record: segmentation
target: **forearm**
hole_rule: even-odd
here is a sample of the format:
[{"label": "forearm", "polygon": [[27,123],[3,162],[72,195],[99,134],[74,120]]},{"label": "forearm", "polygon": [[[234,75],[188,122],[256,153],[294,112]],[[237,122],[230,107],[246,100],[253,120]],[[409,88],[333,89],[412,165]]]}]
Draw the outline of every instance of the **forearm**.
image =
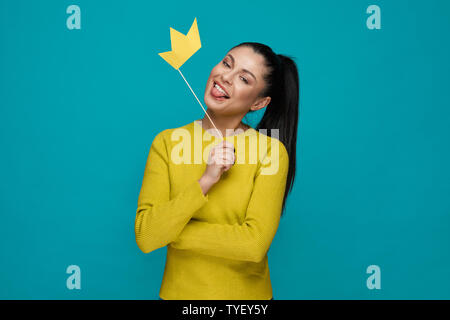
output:
[{"label": "forearm", "polygon": [[198,179],[190,184],[172,200],[163,202],[153,201],[146,199],[144,193],[140,198],[136,215],[135,224],[135,234],[137,245],[144,253],[148,253],[162,247],[175,240],[191,218],[193,214],[203,206],[208,201],[208,197],[204,195]]},{"label": "forearm", "polygon": [[193,250],[202,254],[243,261],[258,262],[262,260],[265,256],[275,235],[278,225],[278,221],[275,216],[271,225],[264,225],[254,220],[249,220],[242,225],[236,224],[215,224],[192,220],[186,225],[176,240],[170,244],[173,248],[182,249]]},{"label": "forearm", "polygon": [[202,176],[198,181],[201,187],[203,193],[206,197],[206,195],[210,189],[214,184],[208,177],[204,176]]}]

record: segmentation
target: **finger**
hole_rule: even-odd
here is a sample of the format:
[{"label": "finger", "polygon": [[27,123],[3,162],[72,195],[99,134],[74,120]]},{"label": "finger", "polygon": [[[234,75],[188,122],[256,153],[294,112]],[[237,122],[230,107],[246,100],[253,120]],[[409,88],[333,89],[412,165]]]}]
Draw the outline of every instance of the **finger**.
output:
[{"label": "finger", "polygon": [[234,147],[233,143],[230,142],[226,140],[223,140],[221,144],[220,142],[217,146],[217,147],[222,148],[229,148],[233,149]]},{"label": "finger", "polygon": [[225,141],[224,145],[226,149],[227,148],[234,149],[234,144],[228,141]]},{"label": "finger", "polygon": [[231,141],[224,140],[223,139],[222,144],[228,146],[233,146],[233,143],[229,142]]},{"label": "finger", "polygon": [[229,151],[225,153],[225,158],[228,163],[233,164],[234,164],[235,160],[235,154],[232,152]]},{"label": "finger", "polygon": [[214,154],[217,154],[222,155],[227,154],[234,155],[235,153],[232,149],[228,149],[228,148],[226,149],[219,149],[214,152]]},{"label": "finger", "polygon": [[222,141],[218,143],[213,146],[215,148],[222,148],[226,146],[227,146],[227,145],[229,142],[225,140],[222,140]]},{"label": "finger", "polygon": [[233,153],[235,153],[235,148],[231,146],[226,146],[228,147],[221,147],[216,149],[215,152],[220,151],[218,150],[223,151],[227,151]]},{"label": "finger", "polygon": [[227,161],[225,159],[221,158],[217,159],[216,160],[216,164],[222,167],[223,168],[229,165]]},{"label": "finger", "polygon": [[217,156],[231,163],[234,163],[235,159],[235,153],[228,150],[222,151],[224,150],[221,150],[217,152]]},{"label": "finger", "polygon": [[220,165],[221,166],[226,164],[225,161],[226,161],[223,156],[219,155],[216,155],[213,159],[213,160],[216,165]]},{"label": "finger", "polygon": [[231,157],[231,155],[230,155],[226,157],[220,156],[215,157],[214,161],[216,165],[220,166],[224,168],[228,167],[228,168],[234,165],[234,161]]}]

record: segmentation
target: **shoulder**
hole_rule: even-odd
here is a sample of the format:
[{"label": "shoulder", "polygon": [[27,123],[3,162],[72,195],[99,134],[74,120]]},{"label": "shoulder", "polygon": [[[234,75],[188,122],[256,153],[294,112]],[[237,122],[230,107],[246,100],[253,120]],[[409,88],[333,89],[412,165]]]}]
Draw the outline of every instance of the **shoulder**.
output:
[{"label": "shoulder", "polygon": [[258,170],[259,174],[264,175],[273,175],[278,174],[285,175],[289,168],[289,155],[287,149],[283,143],[279,139],[275,137],[271,137],[263,133],[258,133],[259,146],[260,150],[261,158],[260,157],[261,162]]},{"label": "shoulder", "polygon": [[191,133],[193,126],[194,122],[192,122],[182,126],[164,129],[156,134],[153,140],[153,144],[162,144],[167,145],[171,144],[172,138],[174,135],[178,135],[183,132]]},{"label": "shoulder", "polygon": [[279,154],[279,156],[285,158],[289,158],[288,152],[286,147],[284,143],[276,137],[274,136],[271,137],[267,135],[264,131],[257,131],[257,134],[260,146],[266,145],[267,147],[267,155],[271,155],[275,152]]}]

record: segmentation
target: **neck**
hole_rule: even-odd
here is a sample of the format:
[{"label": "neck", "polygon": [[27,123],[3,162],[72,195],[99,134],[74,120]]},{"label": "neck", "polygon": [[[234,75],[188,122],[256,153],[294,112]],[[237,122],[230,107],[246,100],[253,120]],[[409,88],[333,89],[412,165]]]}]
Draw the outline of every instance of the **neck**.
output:
[{"label": "neck", "polygon": [[[238,118],[234,117],[233,118],[223,117],[224,116],[219,117],[215,116],[208,111],[209,118],[206,114],[202,119],[202,127],[206,130],[213,129],[214,132],[216,132],[215,127],[219,130],[223,137],[233,135],[235,130],[240,129],[245,131],[251,127],[242,123],[242,117]],[[209,116],[214,123],[214,125],[210,122]],[[229,132],[226,131],[229,130]]]}]

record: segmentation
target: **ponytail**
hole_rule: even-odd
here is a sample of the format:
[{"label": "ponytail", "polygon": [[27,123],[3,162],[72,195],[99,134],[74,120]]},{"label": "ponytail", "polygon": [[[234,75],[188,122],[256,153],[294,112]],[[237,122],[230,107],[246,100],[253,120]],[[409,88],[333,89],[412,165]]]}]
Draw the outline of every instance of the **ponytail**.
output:
[{"label": "ponytail", "polygon": [[257,53],[262,55],[265,59],[269,72],[264,76],[267,86],[260,95],[261,97],[270,96],[271,100],[265,111],[263,116],[255,130],[263,129],[267,129],[268,136],[271,136],[271,129],[279,129],[279,139],[284,144],[289,156],[289,166],[282,208],[281,217],[283,215],[288,194],[292,189],[294,181],[296,169],[296,150],[297,132],[299,112],[299,79],[298,70],[296,64],[291,57],[274,53],[271,48],[263,44],[251,42],[245,42],[234,47],[245,46],[249,46]]}]

